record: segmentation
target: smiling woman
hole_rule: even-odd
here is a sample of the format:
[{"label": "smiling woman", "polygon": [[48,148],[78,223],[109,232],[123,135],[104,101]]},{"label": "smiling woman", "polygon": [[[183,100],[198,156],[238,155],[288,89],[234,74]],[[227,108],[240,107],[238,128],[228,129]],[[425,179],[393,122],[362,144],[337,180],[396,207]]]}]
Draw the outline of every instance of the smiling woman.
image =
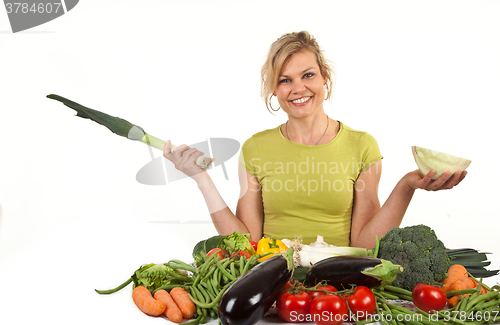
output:
[{"label": "smiling woman", "polygon": [[[314,242],[318,234],[324,236],[326,242],[339,246],[354,246],[372,248],[375,244],[376,236],[380,237],[393,227],[399,226],[415,190],[419,188],[430,190],[448,189],[458,184],[465,176],[465,172],[445,173],[435,181],[431,179],[435,171],[423,175],[417,170],[408,173],[400,180],[383,206],[379,204],[378,189],[381,172],[381,154],[377,142],[369,133],[353,129],[341,122],[327,116],[322,103],[332,96],[335,73],[328,63],[314,37],[305,31],[284,35],[271,45],[266,62],[261,70],[261,94],[270,112],[282,109],[288,116],[287,122],[277,127],[256,133],[244,143],[241,150],[239,171],[241,191],[235,214],[227,207],[207,172],[200,169],[192,163],[203,153],[184,145],[172,153],[165,147],[164,156],[175,163],[176,167],[195,180],[206,201],[214,224],[219,234],[229,234],[235,232],[250,233],[252,241],[258,241],[261,237],[290,238],[301,236],[304,243]],[[274,96],[281,106],[276,110],[270,105]],[[318,168],[318,166],[343,166],[337,169]],[[294,165],[298,168],[283,168]]]}]

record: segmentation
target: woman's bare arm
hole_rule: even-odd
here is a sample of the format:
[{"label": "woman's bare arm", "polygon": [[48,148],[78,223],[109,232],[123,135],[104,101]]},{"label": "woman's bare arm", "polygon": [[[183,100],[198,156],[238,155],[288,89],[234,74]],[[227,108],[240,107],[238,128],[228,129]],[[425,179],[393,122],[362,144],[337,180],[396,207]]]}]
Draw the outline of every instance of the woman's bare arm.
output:
[{"label": "woman's bare arm", "polygon": [[167,141],[164,148],[164,156],[175,164],[176,168],[195,180],[204,198],[214,225],[218,233],[222,235],[228,235],[235,231],[243,233],[250,233],[251,240],[258,241],[262,236],[263,217],[262,200],[262,195],[260,185],[257,180],[240,165],[238,171],[240,183],[240,197],[238,201],[235,215],[227,205],[220,194],[207,171],[201,169],[194,163],[198,157],[204,154],[194,148],[190,148],[184,145],[180,146],[172,153],[169,151],[170,141]]},{"label": "woman's bare arm", "polygon": [[355,189],[355,194],[351,230],[351,245],[359,247],[373,248],[375,244],[375,236],[381,237],[389,230],[400,225],[406,211],[416,189],[424,189],[430,191],[449,189],[459,184],[465,176],[467,172],[457,172],[453,175],[449,172],[444,173],[440,178],[434,181],[431,179],[435,172],[432,169],[428,174],[423,177],[418,169],[407,174],[399,181],[382,207],[380,207],[378,196],[378,187],[381,171],[381,160],[359,175]]}]

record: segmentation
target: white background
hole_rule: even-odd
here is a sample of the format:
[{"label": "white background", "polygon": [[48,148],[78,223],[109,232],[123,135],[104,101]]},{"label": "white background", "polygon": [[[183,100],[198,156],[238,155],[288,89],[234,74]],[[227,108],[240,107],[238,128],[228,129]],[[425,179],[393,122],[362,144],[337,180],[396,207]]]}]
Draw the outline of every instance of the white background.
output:
[{"label": "white background", "polygon": [[[74,116],[74,111],[44,96],[54,93],[143,126],[148,133],[177,144],[201,142],[214,137],[234,138],[242,143],[255,132],[280,125],[287,119],[281,111],[275,116],[268,113],[259,95],[260,69],[270,44],[285,32],[306,30],[312,33],[336,66],[338,78],[333,100],[325,106],[327,114],[356,129],[368,131],[378,140],[385,161],[379,192],[383,203],[401,176],[416,168],[410,147],[417,145],[472,159],[467,178],[454,190],[438,192],[416,192],[402,225],[426,224],[432,227],[449,248],[471,247],[492,253],[490,270],[500,268],[498,189],[498,111],[500,107],[500,3],[496,1],[147,1],[115,1],[82,1],[66,15],[30,30],[12,34],[6,12],[0,8],[0,324],[28,324],[43,320],[56,324],[159,323],[165,320],[148,318],[133,307],[129,287],[116,295],[100,296],[93,289],[107,289],[124,282],[141,264],[165,262],[176,257],[191,263],[191,248],[200,240],[216,234],[202,198],[193,181],[186,179],[161,186],[148,186],[137,183],[135,173],[152,159],[146,146],[113,135],[106,128]],[[225,162],[230,180],[225,180],[221,167],[209,171],[225,200],[233,210],[239,193],[235,157]],[[499,281],[499,276],[484,281],[491,285]]]}]

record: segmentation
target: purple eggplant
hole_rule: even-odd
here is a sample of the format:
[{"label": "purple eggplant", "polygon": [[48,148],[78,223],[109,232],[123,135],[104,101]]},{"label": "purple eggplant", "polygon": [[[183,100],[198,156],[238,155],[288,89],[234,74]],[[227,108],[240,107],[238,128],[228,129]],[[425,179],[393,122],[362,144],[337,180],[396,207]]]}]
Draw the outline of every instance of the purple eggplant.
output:
[{"label": "purple eggplant", "polygon": [[351,288],[352,285],[371,287],[382,286],[392,283],[398,274],[403,272],[403,267],[399,265],[395,265],[389,261],[372,257],[348,256],[335,256],[319,261],[311,266],[307,272],[305,282],[312,287],[322,281],[326,281],[329,285],[333,285],[336,289],[341,290]]},{"label": "purple eggplant", "polygon": [[230,286],[224,294],[219,305],[219,316],[221,324],[226,325],[252,325],[258,322],[270,308],[277,299],[285,284],[290,280],[293,269],[293,264],[292,259],[293,249],[289,249],[286,254],[278,254],[273,256],[254,267]]}]

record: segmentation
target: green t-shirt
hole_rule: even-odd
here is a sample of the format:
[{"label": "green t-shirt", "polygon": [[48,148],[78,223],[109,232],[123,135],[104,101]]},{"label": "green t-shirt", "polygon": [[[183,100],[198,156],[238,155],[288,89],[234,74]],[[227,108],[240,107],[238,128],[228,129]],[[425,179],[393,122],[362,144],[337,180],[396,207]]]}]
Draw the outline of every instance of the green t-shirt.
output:
[{"label": "green t-shirt", "polygon": [[263,232],[265,237],[273,236],[278,239],[291,239],[301,235],[304,245],[316,241],[317,235],[322,235],[327,243],[338,246],[349,246],[354,193],[354,184],[360,174],[382,158],[377,142],[372,136],[365,132],[354,130],[340,122],[340,128],[336,137],[328,143],[315,146],[303,145],[290,141],[283,136],[279,127],[263,131],[254,135],[243,144],[240,156],[240,163],[244,165],[247,171],[258,179],[262,193],[264,221]]}]

